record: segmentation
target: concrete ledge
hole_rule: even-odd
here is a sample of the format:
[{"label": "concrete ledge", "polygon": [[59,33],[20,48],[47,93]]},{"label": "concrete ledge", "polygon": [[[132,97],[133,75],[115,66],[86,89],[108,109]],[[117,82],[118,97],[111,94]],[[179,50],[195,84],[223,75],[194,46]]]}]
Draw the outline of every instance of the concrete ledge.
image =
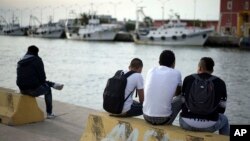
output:
[{"label": "concrete ledge", "polygon": [[6,124],[9,125],[19,125],[36,122],[43,121],[44,119],[44,115],[43,111],[39,108],[37,102],[36,103],[36,98],[28,96],[23,95],[18,93],[15,93],[14,90],[4,88],[0,88],[0,123]]},{"label": "concrete ledge", "polygon": [[180,127],[174,126],[170,126],[166,125],[164,126],[154,126],[147,123],[142,119],[134,118],[123,118],[111,117],[106,113],[97,113],[89,115],[88,120],[87,126],[81,138],[81,141],[128,141],[126,140],[133,141],[151,141],[155,140],[164,141],[229,141],[229,137],[212,133],[204,132],[193,132],[181,129]]},{"label": "concrete ledge", "polygon": [[[0,124],[0,141],[55,141],[79,141],[82,135],[83,131],[85,127],[85,123],[87,123],[87,120],[89,113],[96,112],[98,112],[96,110],[78,106],[70,104],[57,101],[53,101],[53,110],[57,116],[55,119],[45,119],[44,122],[39,122],[28,124],[24,124],[20,126],[8,126],[4,124]],[[37,98],[37,102],[40,108],[41,106],[42,110],[45,110],[45,103],[43,98]]]}]

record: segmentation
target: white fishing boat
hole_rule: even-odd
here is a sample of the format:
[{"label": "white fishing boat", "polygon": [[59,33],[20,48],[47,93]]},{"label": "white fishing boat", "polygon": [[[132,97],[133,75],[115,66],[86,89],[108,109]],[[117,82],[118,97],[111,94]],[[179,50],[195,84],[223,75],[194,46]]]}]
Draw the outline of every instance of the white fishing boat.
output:
[{"label": "white fishing boat", "polygon": [[213,32],[214,31],[214,27],[208,28],[202,29],[204,28],[194,27],[188,27],[186,23],[180,21],[180,19],[179,15],[176,15],[176,20],[173,20],[171,17],[168,23],[161,26],[157,28],[148,28],[141,30],[137,28],[135,33],[133,37],[134,37],[134,41],[139,44],[144,44],[163,45],[181,45],[198,46],[202,46],[208,38],[209,34]]},{"label": "white fishing boat", "polygon": [[74,28],[66,26],[66,37],[69,39],[81,40],[92,41],[112,41],[114,40],[116,35],[119,30],[119,28],[118,24],[101,24],[99,19],[97,19],[91,18],[90,20],[89,18],[88,24],[84,26],[72,27]]},{"label": "white fishing boat", "polygon": [[22,36],[26,34],[27,29],[25,27],[21,27],[19,23],[17,23],[18,19],[13,15],[12,23],[8,23],[4,18],[4,17],[1,16],[1,23],[4,23],[0,25],[0,35],[4,35],[17,36]]},{"label": "white fishing boat", "polygon": [[29,31],[29,36],[45,38],[62,38],[64,33],[64,25],[57,23],[53,23],[51,18],[47,24],[43,24],[42,26],[41,22],[34,16],[31,16],[30,22],[34,23],[34,21],[35,21],[41,25],[37,26],[39,25],[34,25],[34,24],[29,27],[31,27]]}]

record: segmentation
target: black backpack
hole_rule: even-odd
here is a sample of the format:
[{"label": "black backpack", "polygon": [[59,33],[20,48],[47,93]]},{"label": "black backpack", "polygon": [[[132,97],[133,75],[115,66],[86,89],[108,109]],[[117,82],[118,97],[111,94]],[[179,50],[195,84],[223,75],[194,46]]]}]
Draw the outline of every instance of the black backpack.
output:
[{"label": "black backpack", "polygon": [[212,76],[206,80],[201,79],[197,74],[194,74],[192,75],[195,79],[192,84],[188,95],[186,96],[185,97],[185,103],[187,107],[192,113],[202,115],[206,115],[210,114],[215,111],[218,105],[216,102],[215,98],[216,98],[214,89],[214,85],[212,81],[213,80],[217,78],[218,77]]},{"label": "black backpack", "polygon": [[127,83],[127,78],[132,74],[136,72],[134,71],[130,71],[125,74],[124,73],[122,70],[118,70],[113,77],[108,79],[106,86],[104,90],[103,97],[103,108],[108,112],[114,114],[119,114],[121,113],[123,109],[124,103],[129,97],[133,92],[133,90],[125,99],[125,90]]}]

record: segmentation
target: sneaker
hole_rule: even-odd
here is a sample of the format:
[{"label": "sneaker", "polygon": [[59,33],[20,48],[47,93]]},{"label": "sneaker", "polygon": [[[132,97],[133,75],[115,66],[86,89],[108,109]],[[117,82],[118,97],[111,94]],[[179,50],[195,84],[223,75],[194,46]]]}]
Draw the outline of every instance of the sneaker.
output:
[{"label": "sneaker", "polygon": [[51,113],[52,114],[47,114],[47,119],[54,119],[56,117],[55,114]]},{"label": "sneaker", "polygon": [[64,85],[59,83],[55,83],[53,86],[54,89],[58,90],[62,90]]}]

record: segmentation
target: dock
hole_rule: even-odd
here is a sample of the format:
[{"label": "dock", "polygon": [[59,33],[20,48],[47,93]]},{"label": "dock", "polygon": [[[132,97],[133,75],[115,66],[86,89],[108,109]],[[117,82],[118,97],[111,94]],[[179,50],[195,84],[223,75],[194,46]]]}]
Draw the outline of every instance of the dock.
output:
[{"label": "dock", "polygon": [[[2,124],[0,124],[0,141],[17,141],[15,140],[22,141],[79,141],[83,133],[88,117],[89,114],[98,111],[91,109],[87,108],[69,104],[61,102],[55,101],[53,101],[53,112],[58,116],[54,119],[46,119],[42,122],[40,122],[28,124],[17,126],[9,126]],[[37,101],[40,108],[44,111],[45,111],[45,106],[44,99],[42,98],[37,98]]]},{"label": "dock", "polygon": [[[219,140],[222,141],[228,141],[229,137],[211,133],[194,132],[183,130],[176,126],[158,126],[153,128],[152,126],[140,119],[134,118],[127,118],[117,119],[113,117],[105,116],[107,113],[88,108],[65,103],[57,101],[53,101],[53,111],[58,116],[54,119],[45,119],[44,121],[28,124],[17,126],[8,126],[4,124],[0,124],[0,141],[59,141],[88,141],[105,139],[96,135],[102,135],[93,132],[102,132],[108,135],[104,136],[111,137],[106,133],[111,132],[111,128],[115,128],[118,126],[116,124],[126,123],[126,126],[124,126],[124,130],[127,130],[127,126],[129,125],[129,129],[132,129],[132,126],[135,126],[134,130],[141,133],[139,137],[140,141],[144,132],[147,133],[146,130],[147,129],[160,131],[164,134],[167,130],[168,132],[167,136],[161,136],[165,139],[170,138],[179,138],[182,140],[184,137],[188,140],[194,140],[201,139],[205,141]],[[45,107],[44,98],[37,98],[37,102],[40,108],[44,111]],[[99,122],[96,121],[96,118],[102,120],[103,122]],[[96,127],[104,127],[100,130],[100,129]],[[94,118],[95,120],[91,119]],[[97,116],[100,115],[100,117]]]}]

